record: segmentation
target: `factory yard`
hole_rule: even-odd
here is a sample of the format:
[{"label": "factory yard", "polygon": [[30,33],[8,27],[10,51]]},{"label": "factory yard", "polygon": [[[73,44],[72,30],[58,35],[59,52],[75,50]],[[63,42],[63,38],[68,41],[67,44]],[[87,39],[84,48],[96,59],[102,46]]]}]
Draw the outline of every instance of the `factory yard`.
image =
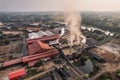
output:
[{"label": "factory yard", "polygon": [[120,44],[117,44],[110,42],[108,43],[107,43],[97,47],[98,48],[94,48],[90,49],[90,51],[89,52],[93,54],[94,56],[94,54],[97,55],[103,59],[108,62],[112,62],[119,61],[120,59],[120,51],[119,53],[120,49]]},{"label": "factory yard", "polygon": [[[95,80],[99,79],[100,76],[105,74],[106,73],[113,73],[117,71],[118,70],[120,70],[120,63],[104,63],[106,64],[102,64],[102,67],[100,71],[98,72],[100,73],[98,73],[91,78],[91,80]],[[113,79],[118,80],[120,79],[116,78],[113,74],[114,77],[112,77]]]},{"label": "factory yard", "polygon": [[13,60],[11,59],[19,58],[23,56],[22,49],[22,44],[23,46],[22,41],[17,41],[19,42],[15,42],[11,44],[9,44],[5,46],[0,46],[0,56],[1,54],[0,59],[1,62],[6,61]]},{"label": "factory yard", "polygon": [[21,49],[20,49],[22,45],[22,41],[18,41],[20,42],[14,42],[8,45],[4,46],[0,46],[0,54],[15,53],[16,51],[16,53],[20,52]]},{"label": "factory yard", "polygon": [[[58,47],[58,43],[56,43],[56,41],[59,37],[59,35],[57,34],[53,34],[49,35],[44,33],[44,31],[39,31],[39,35],[38,33],[33,33],[36,34],[37,34],[37,38],[33,38],[32,36],[34,35],[30,35],[31,38],[26,38],[28,39],[24,40],[24,48],[26,47],[28,51],[27,52],[25,56],[22,52],[23,46],[23,42],[21,41],[14,41],[16,42],[5,46],[0,46],[1,48],[1,52],[5,52],[0,55],[4,55],[4,53],[6,57],[2,56],[7,59],[2,59],[5,61],[9,61],[3,64],[4,70],[2,70],[0,71],[0,75],[5,74],[2,76],[0,76],[0,79],[2,79],[8,76],[9,73],[16,71],[22,68],[24,68],[26,71],[26,75],[24,76],[23,74],[23,79],[28,80],[34,80],[41,79],[45,80],[43,78],[48,75],[50,80],[50,77],[53,77],[53,73],[54,75],[54,80],[62,80],[62,78],[64,78],[63,80],[81,80],[86,79],[97,80],[102,74],[110,72],[113,72],[120,69],[120,65],[119,46],[118,44],[114,44],[111,42],[104,44],[100,46],[94,46],[89,48],[89,46],[86,42],[85,48],[80,45],[76,45],[76,44],[71,47],[67,44]],[[94,60],[94,58],[105,61],[104,63],[100,63]],[[91,76],[91,73],[93,73],[95,74]],[[52,44],[49,42],[53,41],[53,43]],[[84,49],[88,47],[88,50]],[[86,54],[86,53],[90,55],[89,56],[87,55]],[[10,62],[9,63],[10,60],[14,60]],[[114,52],[114,50],[116,51],[118,52]],[[10,57],[11,55],[12,57],[12,58]]]},{"label": "factory yard", "polygon": [[[85,53],[81,54],[77,49],[82,48],[78,46],[71,47],[71,48],[67,46],[66,47],[62,47],[61,52],[62,50],[63,54],[60,54],[62,53],[58,51],[52,46],[52,48],[50,48],[51,46],[50,46],[46,43],[41,41],[41,42],[37,40],[37,37],[36,39],[27,40],[28,51],[27,56],[25,56],[22,58],[19,59],[22,61],[19,61],[25,64],[24,66],[22,66],[26,69],[27,73],[25,79],[26,80],[30,80],[28,79],[35,80],[41,78],[45,75],[49,75],[46,73],[54,72],[52,73],[56,72],[58,74],[55,76],[59,76],[59,79],[58,77],[55,79],[61,80],[61,73],[60,75],[59,73],[59,69],[61,69],[65,68],[65,71],[69,72],[67,73],[62,75],[71,75],[69,76],[64,76],[65,80],[69,80],[69,78],[73,80],[75,79],[73,78],[79,79],[81,80],[85,78],[85,77],[89,79],[89,76],[85,76],[90,74],[84,74],[85,66],[84,62],[87,62],[88,60],[88,64],[90,65],[91,61],[94,68],[94,66],[93,64],[97,64],[97,66],[101,69],[97,71],[99,72],[93,75],[95,76],[91,76],[90,79],[95,80],[99,78],[102,74],[110,72],[113,72],[119,69],[120,65],[119,60],[120,60],[119,53],[113,53],[112,50],[109,50],[111,46],[110,43],[107,43],[104,45],[99,46],[88,49],[88,53],[91,54],[93,54],[90,56],[96,57],[94,55],[98,55],[97,56],[97,58],[102,59],[106,62],[104,63],[93,63],[92,60],[90,60],[88,56],[85,56]],[[0,74],[5,73],[3,74],[5,75],[1,76],[1,80],[2,79],[8,75],[8,73],[9,73],[13,72],[22,68],[19,64],[15,65],[14,65],[9,68],[10,67],[6,67],[5,70],[1,70]],[[7,50],[6,51],[7,55],[8,54],[12,47],[13,52],[19,53],[17,51],[18,48],[20,50],[22,42],[20,42],[18,43],[10,44],[6,49],[9,47],[11,48]],[[41,56],[45,56],[45,54],[49,55],[54,52],[57,54],[58,52],[60,53],[56,57],[55,56],[53,60],[50,56],[45,57],[41,57]],[[77,61],[84,61],[82,62],[84,63],[80,62],[80,66],[73,67],[70,65],[72,61],[72,65]],[[38,38],[39,40],[50,40],[54,37],[49,37],[47,38],[46,36],[42,38]],[[14,56],[18,57],[23,56],[18,54]],[[86,68],[90,69],[91,68],[87,66],[87,63],[86,64]],[[84,67],[83,68],[82,72],[79,68],[82,67]],[[60,57],[60,55],[62,55],[67,56],[65,57]],[[58,60],[58,63],[54,62],[54,60]],[[109,49],[105,48],[109,46]],[[67,58],[68,60],[67,62],[66,59],[63,58]],[[55,38],[56,40],[57,36],[55,36]],[[79,64],[77,62],[76,65],[78,65]],[[111,42],[112,46],[114,45]],[[18,46],[20,47],[15,47]],[[117,46],[116,48],[118,49]],[[28,65],[26,65],[27,64],[28,62]],[[58,69],[57,71],[55,70]],[[52,76],[51,74],[50,76]],[[52,53],[49,53],[50,52]],[[36,60],[37,59],[39,60]],[[65,66],[67,67],[64,67]],[[76,70],[77,69],[77,72]],[[93,70],[94,72],[94,69]],[[58,56],[59,55],[59,57]]]},{"label": "factory yard", "polygon": [[[80,14],[84,16],[79,16],[79,14],[72,14],[64,15],[60,13],[60,15],[49,14],[37,15],[32,14],[30,15],[26,15],[6,16],[0,17],[1,21],[5,17],[6,18],[3,22],[2,27],[0,27],[0,43],[1,41],[0,48],[0,80],[7,80],[7,78],[10,80],[19,80],[17,79],[24,80],[120,80],[120,44],[120,40],[118,40],[119,36],[117,33],[112,33],[108,31],[104,31],[100,29],[89,28],[89,26],[83,24],[84,21],[89,24],[91,24],[91,21],[86,21],[89,19],[87,18],[82,21],[81,21],[81,17],[85,17],[84,13]],[[106,17],[102,18],[102,16],[100,16],[100,21],[105,22],[101,20],[106,20]],[[105,78],[106,79],[100,78],[104,74]],[[93,19],[93,22],[96,21],[92,15]],[[108,74],[110,78],[106,77]],[[103,26],[105,25],[100,25],[99,27]],[[81,25],[80,21],[83,23]],[[116,73],[116,71],[119,71],[119,72]]]},{"label": "factory yard", "polygon": [[91,53],[98,55],[106,61],[114,61],[117,56],[116,56],[112,53],[102,48],[103,49],[99,48],[94,48],[89,52],[93,52]]},{"label": "factory yard", "polygon": [[[120,46],[120,44],[117,44],[110,42],[108,43],[107,43],[103,45],[102,45],[99,47],[91,49],[89,52],[97,55],[106,62],[104,63],[102,63],[98,64],[100,68],[99,73],[98,73],[91,78],[91,80],[95,80],[99,79],[100,76],[106,74],[107,73],[109,73],[112,74],[110,73],[114,74],[114,75],[111,76],[112,80],[115,79],[116,80],[120,80],[116,77],[115,77],[115,72],[119,70],[120,70],[120,53],[119,52],[120,48],[117,46]],[[115,50],[116,49],[118,50]]]},{"label": "factory yard", "polygon": [[9,67],[5,69],[2,69],[0,72],[0,80],[4,80],[4,77],[5,79],[8,75],[8,73],[10,73],[20,69],[24,67],[22,66],[19,65],[15,66]]}]

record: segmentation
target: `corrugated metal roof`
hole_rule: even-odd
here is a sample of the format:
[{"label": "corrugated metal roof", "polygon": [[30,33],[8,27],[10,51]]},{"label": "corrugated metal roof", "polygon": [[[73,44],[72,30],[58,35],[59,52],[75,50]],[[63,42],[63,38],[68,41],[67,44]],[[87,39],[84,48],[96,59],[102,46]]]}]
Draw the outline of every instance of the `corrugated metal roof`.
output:
[{"label": "corrugated metal roof", "polygon": [[47,44],[44,43],[39,40],[36,40],[36,41],[30,44],[28,44],[29,55],[30,54],[34,54],[38,52],[41,52],[52,48]]},{"label": "corrugated metal roof", "polygon": [[87,38],[86,40],[86,44],[91,47],[97,45],[97,41],[95,39],[91,38]]},{"label": "corrugated metal roof", "polygon": [[37,40],[44,41],[50,41],[58,39],[60,36],[56,34],[55,35],[45,36],[40,38],[28,39],[27,38],[27,42],[28,44]]},{"label": "corrugated metal roof", "polygon": [[7,77],[5,77],[4,80],[9,80],[9,78]]},{"label": "corrugated metal roof", "polygon": [[33,42],[33,43],[28,45],[28,50],[29,54],[34,54],[39,51],[41,50],[42,51],[43,50],[39,44],[38,45],[37,41]]},{"label": "corrugated metal roof", "polygon": [[38,61],[34,60],[36,61],[32,61],[28,62],[28,66],[30,67],[35,65],[34,64]]},{"label": "corrugated metal roof", "polygon": [[37,42],[42,49],[51,49],[51,47],[49,45],[42,42],[38,40],[37,41]]},{"label": "corrugated metal roof", "polygon": [[28,35],[30,40],[31,39],[36,38],[40,38],[44,36],[48,36],[53,35],[55,34],[50,31],[48,29],[47,31],[43,32],[45,31],[39,31],[36,33],[32,32],[34,33],[29,33]]},{"label": "corrugated metal roof", "polygon": [[44,37],[42,36],[49,35],[43,31],[42,32],[41,30],[37,32],[37,35],[40,37]]},{"label": "corrugated metal roof", "polygon": [[8,74],[8,78],[11,80],[15,78],[20,77],[26,74],[26,72],[24,68],[10,73]]},{"label": "corrugated metal roof", "polygon": [[3,63],[3,65],[4,67],[15,64],[22,62],[22,58],[18,59],[16,59],[9,61]]},{"label": "corrugated metal roof", "polygon": [[49,41],[49,45],[59,44],[58,43],[58,41],[56,40],[52,41]]},{"label": "corrugated metal roof", "polygon": [[46,35],[53,35],[55,34],[48,30],[44,32],[48,34]]},{"label": "corrugated metal roof", "polygon": [[85,65],[78,68],[83,72],[83,73],[88,74],[93,71],[93,66],[92,61],[88,59],[85,63]]},{"label": "corrugated metal roof", "polygon": [[56,55],[58,52],[58,50],[54,49],[53,50],[49,50],[41,53],[38,53],[36,54],[23,57],[23,61],[24,63],[27,62],[33,61],[38,59],[52,56]]},{"label": "corrugated metal roof", "polygon": [[35,33],[30,33],[28,34],[29,38],[29,39],[38,38],[39,38],[39,35]]},{"label": "corrugated metal roof", "polygon": [[38,31],[37,33],[33,32],[34,33],[30,33],[28,34],[29,38],[29,39],[38,38],[49,35],[43,31]]}]

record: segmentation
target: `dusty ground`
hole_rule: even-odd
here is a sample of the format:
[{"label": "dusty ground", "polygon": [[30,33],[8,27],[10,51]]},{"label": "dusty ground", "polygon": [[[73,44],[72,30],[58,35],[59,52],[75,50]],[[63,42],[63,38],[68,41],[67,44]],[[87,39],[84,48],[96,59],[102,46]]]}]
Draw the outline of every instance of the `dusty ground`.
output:
[{"label": "dusty ground", "polygon": [[90,52],[100,56],[102,58],[106,61],[114,61],[116,57],[114,54],[102,48],[94,48],[90,50]]},{"label": "dusty ground", "polygon": [[114,72],[118,70],[120,70],[120,51],[119,53],[120,49],[120,44],[117,44],[109,42],[109,43],[102,45],[98,48],[94,48],[93,47],[92,52],[94,52],[103,58],[106,62],[106,63],[100,65],[101,70],[99,70],[101,71],[92,78],[90,79],[95,80],[100,76],[105,73],[110,73]]},{"label": "dusty ground", "polygon": [[4,70],[1,70],[0,73],[0,80],[3,80],[6,76],[7,78],[7,76],[9,73],[17,70],[22,68],[24,68],[20,66],[16,66],[14,67],[8,68]]},{"label": "dusty ground", "polygon": [[[97,80],[102,74],[116,72],[114,71],[120,70],[120,63],[104,63],[106,64],[102,64],[102,67],[100,71],[98,72],[100,73],[98,73],[90,79],[93,80]],[[116,78],[115,80],[117,80]],[[113,74],[113,76],[114,76],[114,75]]]},{"label": "dusty ground", "polygon": [[46,62],[44,66],[42,66],[46,69],[44,70],[47,70],[55,66],[54,62],[53,62],[49,61],[51,62]]},{"label": "dusty ground", "polygon": [[120,44],[116,44],[111,42],[108,43],[101,46],[101,48],[103,48],[111,52],[118,54],[120,53]]},{"label": "dusty ground", "polygon": [[11,51],[11,53],[14,52],[18,52],[20,49],[22,45],[22,42],[20,41],[18,42],[4,46],[0,46],[0,54],[10,53]]},{"label": "dusty ground", "polygon": [[[70,54],[75,53],[75,50],[72,48],[65,48],[61,50],[65,53],[63,54],[67,55]],[[71,49],[71,50],[70,51],[70,49]]]},{"label": "dusty ground", "polygon": [[21,51],[22,53],[22,42],[15,42],[15,43],[4,46],[0,46],[0,52],[1,56],[0,57],[0,61],[6,61],[10,59],[10,56],[12,56],[12,58],[16,58],[22,56]]},{"label": "dusty ground", "polygon": [[91,52],[98,55],[104,59],[106,61],[120,61],[120,44],[117,44],[110,42],[108,43],[107,43],[98,47],[99,48],[94,48],[89,51]]}]

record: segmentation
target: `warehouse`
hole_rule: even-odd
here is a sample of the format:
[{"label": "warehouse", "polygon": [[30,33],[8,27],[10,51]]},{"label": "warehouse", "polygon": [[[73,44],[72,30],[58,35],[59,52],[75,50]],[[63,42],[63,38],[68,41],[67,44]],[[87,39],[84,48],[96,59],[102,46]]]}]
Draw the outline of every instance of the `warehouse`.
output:
[{"label": "warehouse", "polygon": [[53,35],[49,36],[45,36],[41,38],[27,39],[27,42],[28,52],[27,56],[23,56],[22,58],[16,59],[9,61],[3,62],[2,67],[7,67],[11,65],[14,65],[20,63],[28,63],[28,66],[34,66],[34,65],[37,61],[38,60],[42,58],[54,57],[55,56],[59,53],[58,50],[55,49],[50,47],[48,44],[44,43],[45,42],[55,40],[59,38],[59,35]]}]

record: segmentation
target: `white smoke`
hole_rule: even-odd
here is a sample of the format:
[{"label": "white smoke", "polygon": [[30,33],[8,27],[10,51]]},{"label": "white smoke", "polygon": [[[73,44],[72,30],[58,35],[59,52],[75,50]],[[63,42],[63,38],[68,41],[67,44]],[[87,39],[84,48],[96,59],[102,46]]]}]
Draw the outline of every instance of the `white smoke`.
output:
[{"label": "white smoke", "polygon": [[68,41],[70,42],[70,45],[78,44],[76,45],[80,44],[81,44],[81,45],[86,43],[86,37],[82,34],[81,29],[81,17],[79,12],[77,11],[67,11],[67,13],[65,13],[64,18],[66,24],[67,22],[67,27],[66,28],[68,29],[69,33],[69,37]]},{"label": "white smoke", "polygon": [[61,31],[60,37],[64,35],[65,33],[65,28],[62,28]]}]

